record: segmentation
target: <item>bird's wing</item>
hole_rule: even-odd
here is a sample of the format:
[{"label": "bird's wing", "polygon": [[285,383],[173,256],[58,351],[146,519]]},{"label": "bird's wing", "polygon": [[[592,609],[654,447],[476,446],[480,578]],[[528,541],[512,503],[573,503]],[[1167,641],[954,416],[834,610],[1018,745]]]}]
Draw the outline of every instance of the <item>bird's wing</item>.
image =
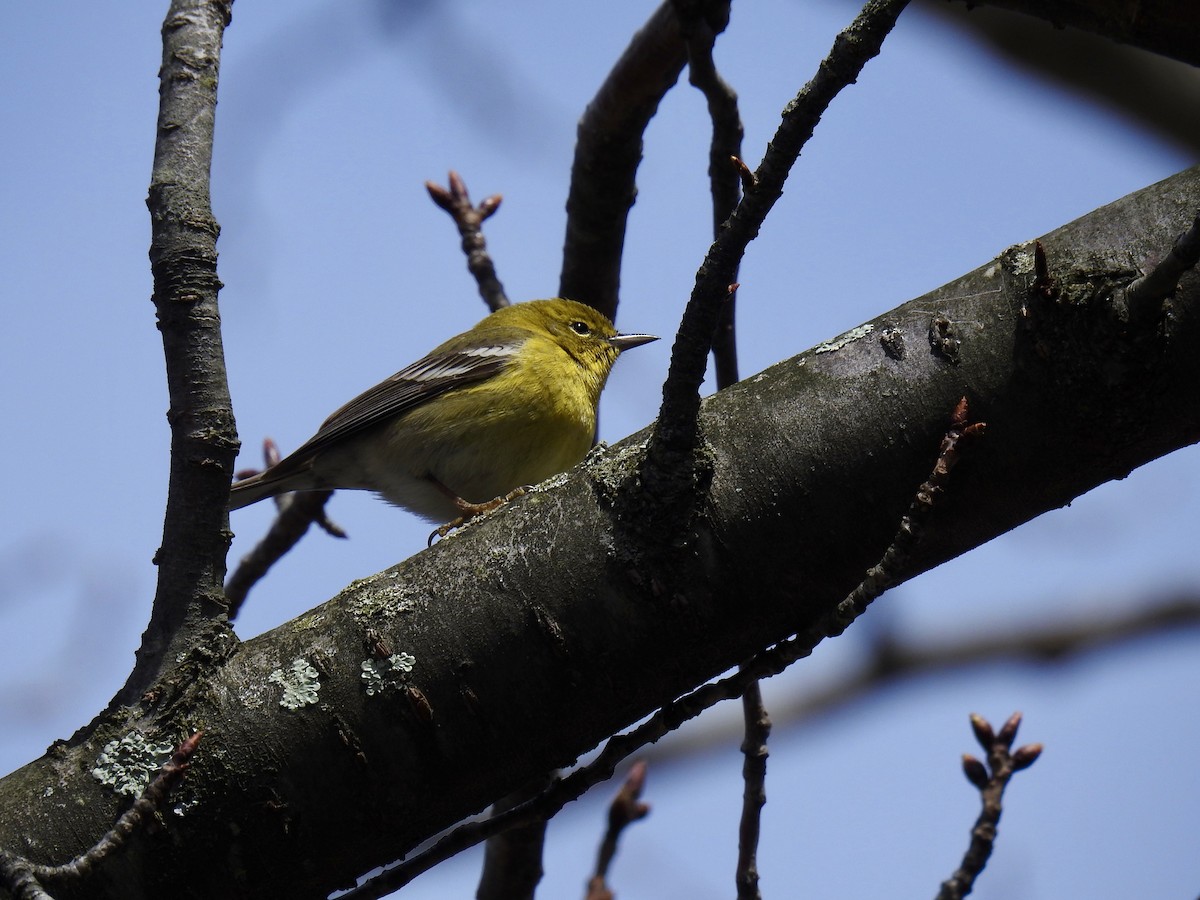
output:
[{"label": "bird's wing", "polygon": [[524,335],[512,335],[484,344],[451,349],[443,347],[406,367],[353,399],[330,415],[315,435],[291,455],[298,463],[311,459],[313,453],[355,434],[367,430],[455,388],[485,380],[503,371],[510,363],[523,342]]}]

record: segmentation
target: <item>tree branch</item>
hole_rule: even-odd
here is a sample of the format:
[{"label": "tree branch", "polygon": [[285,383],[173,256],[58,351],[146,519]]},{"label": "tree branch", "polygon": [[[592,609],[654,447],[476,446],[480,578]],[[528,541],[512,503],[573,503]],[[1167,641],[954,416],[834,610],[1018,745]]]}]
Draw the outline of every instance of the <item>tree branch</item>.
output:
[{"label": "tree branch", "polygon": [[1021,715],[1015,712],[998,732],[993,732],[992,726],[979,715],[971,715],[971,723],[977,739],[987,754],[988,766],[969,754],[963,755],[963,769],[968,779],[981,793],[981,810],[971,834],[971,841],[960,866],[949,879],[942,884],[936,900],[960,900],[971,892],[974,883],[986,864],[992,852],[1002,811],[1003,794],[1013,775],[1033,764],[1042,752],[1041,744],[1025,745],[1010,753],[1010,749],[1021,721]]},{"label": "tree branch", "polygon": [[[487,842],[484,863],[475,900],[509,900],[532,899],[543,874],[542,853],[547,822],[538,820],[491,835]],[[502,798],[493,805],[490,816],[495,817],[504,815],[508,810],[527,801],[545,789],[558,773],[547,773],[534,779],[520,789]]]},{"label": "tree branch", "polygon": [[1097,32],[1051,26],[1035,17],[1044,7],[1043,3],[1026,9],[1034,15],[1020,15],[998,7],[952,4],[939,0],[923,3],[924,11],[934,14],[961,30],[964,36],[979,42],[986,51],[1008,58],[1014,66],[1090,101],[1098,102],[1127,120],[1140,131],[1148,131],[1194,156],[1200,151],[1200,121],[1196,116],[1181,115],[1181,111],[1200,106],[1200,72],[1184,70],[1180,62],[1119,43]]},{"label": "tree branch", "polygon": [[755,680],[742,694],[743,734],[741,749],[743,756],[743,801],[738,830],[738,855],[735,873],[735,884],[738,900],[761,900],[757,859],[757,850],[761,827],[761,811],[766,802],[765,782],[768,753],[767,743],[772,724],[763,702],[760,684]]},{"label": "tree branch", "polygon": [[97,866],[124,848],[129,837],[139,828],[144,827],[182,780],[202,737],[202,732],[197,732],[182,742],[135,801],[100,839],[84,853],[62,865],[39,865],[0,849],[0,878],[22,900],[45,900],[49,897],[42,887],[42,882],[53,882],[63,885],[80,884],[86,881]]},{"label": "tree branch", "polygon": [[781,195],[788,174],[825,110],[842,89],[855,81],[868,60],[877,54],[908,0],[869,0],[852,24],[837,36],[834,45],[815,75],[784,109],[781,121],[754,176],[754,189],[745,193],[701,265],[674,344],[659,418],[638,476],[642,486],[652,497],[647,533],[671,541],[669,521],[686,522],[688,517],[680,514],[678,497],[693,497],[696,463],[692,456],[698,444],[697,416],[707,357],[725,300],[747,246],[757,235],[768,213]]},{"label": "tree branch", "polygon": [[1056,28],[1071,27],[1090,32],[1194,65],[1200,65],[1200,6],[1188,3],[1156,3],[1151,10],[1142,4],[1107,3],[1099,5],[1091,0],[967,0],[968,7],[983,5],[1012,10],[1041,19]]},{"label": "tree branch", "polygon": [[163,339],[170,404],[171,466],[162,544],[156,556],[160,576],[150,619],[131,675],[114,700],[114,705],[130,705],[203,634],[207,644],[234,640],[224,621],[225,556],[231,539],[225,507],[238,444],[225,371],[219,314],[216,241],[219,229],[210,209],[209,180],[221,42],[233,0],[173,0],[164,24],[157,139],[148,201],[152,228],[150,256],[154,280],[153,298]]},{"label": "tree branch", "polygon": [[567,222],[558,295],[586,303],[616,321],[622,253],[627,217],[636,195],[635,177],[642,155],[642,135],[665,93],[676,83],[686,61],[686,51],[671,0],[665,0],[634,37],[589,104],[579,124],[567,204]]},{"label": "tree branch", "polygon": [[[830,615],[890,540],[945,428],[946,410],[965,394],[990,431],[959,467],[911,561],[910,575],[930,568],[1141,464],[1200,438],[1200,278],[1183,278],[1169,319],[1142,332],[1118,326],[1106,311],[1106,294],[1136,278],[1143,259],[1161,257],[1200,207],[1200,169],[1193,169],[1110,205],[1041,239],[1067,295],[1062,302],[1035,295],[1031,242],[835,340],[704,401],[701,425],[714,465],[711,490],[674,556],[651,565],[616,554],[615,498],[648,435],[641,433],[394,568],[360,581],[305,616],[239,646],[185,696],[150,708],[140,727],[163,730],[204,723],[207,749],[188,779],[203,800],[163,832],[131,837],[130,865],[145,893],[186,898],[240,895],[316,897],[391,859],[545,771],[560,767],[677,696]],[[105,831],[114,803],[89,774],[100,748],[90,739],[54,752],[0,781],[0,846],[71,847],[80,833]],[[932,351],[928,330],[935,314],[958,346],[956,363]],[[896,360],[876,338],[886,327],[903,335],[910,352]],[[28,801],[51,785],[70,811]],[[275,866],[284,847],[312,867]],[[126,893],[115,883],[96,892],[97,900]],[[391,654],[377,657],[381,638]]]},{"label": "tree branch", "polygon": [[[723,225],[736,208],[740,199],[741,179],[737,161],[741,159],[744,130],[738,107],[737,94],[718,72],[712,56],[716,38],[728,25],[729,7],[712,11],[708,17],[702,15],[694,0],[674,0],[686,40],[688,56],[689,82],[704,94],[712,124],[708,170],[713,213],[713,238],[718,238]],[[732,289],[721,307],[712,347],[718,391],[738,381],[736,332],[735,327],[736,294]],[[738,266],[735,266],[729,280],[736,283]]]},{"label": "tree branch", "polygon": [[[792,637],[754,655],[732,675],[701,686],[663,705],[650,718],[630,731],[611,737],[595,760],[578,767],[535,797],[509,808],[483,822],[471,822],[454,829],[422,853],[378,875],[348,895],[348,900],[373,900],[403,886],[432,867],[484,839],[549,818],[593,786],[610,778],[621,761],[722,701],[756,692],[759,679],[779,674],[795,662],[808,656],[823,639],[841,634],[900,573],[896,567],[906,561],[913,542],[919,537],[919,522],[925,519],[957,456],[956,445],[965,432],[966,401],[960,402],[929,479],[922,484],[892,543],[853,591],[830,611]],[[744,806],[737,889],[740,897],[757,894],[757,877],[751,878],[758,825],[757,809],[749,810]],[[602,850],[596,876],[589,884],[602,896],[607,859]],[[641,777],[631,777],[630,791],[640,791]],[[610,850],[615,853],[615,836]]]},{"label": "tree branch", "polygon": [[651,808],[640,799],[646,781],[647,765],[643,760],[632,765],[625,781],[610,804],[607,827],[598,852],[595,870],[587,885],[586,900],[613,900],[614,895],[607,883],[608,870],[616,854],[619,839],[626,826],[647,816]]},{"label": "tree branch", "polygon": [[472,204],[465,183],[456,171],[450,170],[448,177],[449,188],[444,188],[430,181],[425,182],[426,188],[435,204],[450,215],[461,237],[462,250],[466,256],[468,269],[475,279],[481,296],[490,312],[508,306],[510,302],[497,276],[494,264],[486,249],[486,241],[482,232],[482,223],[499,209],[502,199],[500,194],[487,196],[478,206]]},{"label": "tree branch", "polygon": [[[1091,614],[1077,622],[1058,623],[1033,631],[1017,627],[1007,634],[991,633],[933,645],[916,642],[903,642],[889,636],[875,639],[868,659],[855,672],[840,676],[834,684],[777,703],[774,727],[785,731],[803,726],[905,680],[967,672],[1001,663],[1044,665],[1064,665],[1086,654],[1155,635],[1200,626],[1200,596],[1183,595],[1155,600],[1138,599],[1128,611],[1107,617]],[[650,761],[662,765],[679,756],[689,756],[715,748],[725,747],[737,739],[743,725],[730,723],[647,752]]]},{"label": "tree branch", "polygon": [[254,585],[265,576],[272,566],[292,549],[308,531],[312,524],[316,524],[334,537],[344,538],[347,534],[327,518],[325,506],[334,491],[307,491],[276,498],[278,512],[267,532],[243,558],[224,586],[228,605],[227,616],[229,621],[235,620]]}]

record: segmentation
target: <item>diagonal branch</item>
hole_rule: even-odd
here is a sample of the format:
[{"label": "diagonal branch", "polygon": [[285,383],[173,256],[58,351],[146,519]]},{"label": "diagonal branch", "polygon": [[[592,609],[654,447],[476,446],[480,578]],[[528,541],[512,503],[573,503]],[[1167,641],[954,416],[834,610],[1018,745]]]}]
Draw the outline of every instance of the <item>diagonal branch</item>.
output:
[{"label": "diagonal branch", "polygon": [[[960,676],[998,664],[1064,666],[1086,655],[1161,634],[1178,634],[1181,629],[1200,629],[1200,595],[1184,593],[1177,596],[1136,599],[1128,610],[1105,617],[1094,612],[1078,621],[1056,623],[1037,630],[1015,629],[1010,633],[991,633],[933,645],[900,641],[890,636],[875,640],[870,657],[855,671],[844,675],[825,688],[811,690],[779,702],[774,715],[776,729],[787,730],[805,726],[907,680],[951,675]],[[717,726],[648,753],[650,761],[664,765],[677,756],[688,756],[725,746],[736,739],[741,723]]]},{"label": "diagonal branch", "polygon": [[224,586],[228,605],[227,615],[230,622],[235,620],[254,585],[266,575],[270,568],[293,548],[308,531],[311,525],[316,524],[335,537],[345,538],[347,534],[327,518],[325,506],[334,492],[325,490],[294,493],[277,499],[278,512],[267,532],[241,560]]},{"label": "diagonal branch", "polygon": [[1094,0],[966,0],[966,7],[985,5],[1020,12],[1040,19],[1057,29],[1068,27],[1090,32],[1194,65],[1200,65],[1200,7],[1193,3],[1126,4],[1122,3],[1097,4]]},{"label": "diagonal branch", "polygon": [[746,193],[705,257],[675,340],[659,418],[641,472],[641,482],[651,490],[665,494],[660,499],[668,509],[674,506],[670,494],[690,491],[692,479],[689,461],[697,444],[697,416],[706,359],[729,286],[749,242],[756,237],[766,217],[782,193],[785,180],[824,111],[843,88],[855,82],[868,60],[876,56],[908,0],[870,0],[851,25],[838,35],[831,50],[812,79],[784,109],[781,122],[754,177],[754,189]]},{"label": "diagonal branch", "polygon": [[[314,895],[402,855],[538,774],[577,757],[677,697],[826,616],[886,545],[928,464],[929,447],[945,430],[945,410],[966,393],[992,428],[960,467],[911,563],[913,573],[927,570],[1148,461],[1196,440],[1200,432],[1199,282],[1185,277],[1173,302],[1179,319],[1163,341],[1131,343],[1095,300],[1058,311],[1089,339],[1038,347],[1060,332],[1045,331],[1043,302],[1029,302],[1034,270],[1031,241],[819,349],[795,357],[704,401],[702,425],[714,462],[712,489],[678,556],[654,571],[612,553],[619,524],[607,499],[640,454],[647,432],[592,456],[585,465],[428,551],[351,586],[305,615],[242,645],[193,692],[142,717],[148,730],[202,722],[213,753],[194,775],[205,800],[163,835],[147,834],[143,863],[95,896],[128,896],[131,883],[156,896]],[[1111,270],[1130,273],[1136,260],[1160,256],[1192,218],[1200,196],[1200,168],[1138,192],[1041,238],[1060,277],[1112,286]],[[111,822],[111,803],[28,804],[51,788],[59,798],[94,798],[93,746],[62,744],[0,782],[0,846],[79,847],[80,831],[101,833]],[[958,361],[952,364],[924,347],[934,310],[958,336]],[[305,673],[301,698],[271,677],[281,669]],[[877,338],[883,330],[904,336],[910,351],[899,360]],[[273,866],[281,842],[313,866]],[[377,658],[381,639],[404,664],[382,673]],[[1133,353],[1138,364],[1112,369],[1117,352]],[[231,845],[242,863],[228,867]],[[725,684],[737,697],[746,683]],[[215,845],[204,834],[227,835]]]},{"label": "diagonal branch", "polygon": [[77,885],[90,877],[97,866],[123,849],[132,834],[152,821],[152,817],[182,780],[203,735],[200,730],[183,741],[133,803],[98,841],[84,853],[66,863],[58,865],[43,865],[34,863],[5,850],[0,850],[0,880],[15,893],[19,900],[53,900],[42,886],[42,882],[51,881],[61,885]]}]

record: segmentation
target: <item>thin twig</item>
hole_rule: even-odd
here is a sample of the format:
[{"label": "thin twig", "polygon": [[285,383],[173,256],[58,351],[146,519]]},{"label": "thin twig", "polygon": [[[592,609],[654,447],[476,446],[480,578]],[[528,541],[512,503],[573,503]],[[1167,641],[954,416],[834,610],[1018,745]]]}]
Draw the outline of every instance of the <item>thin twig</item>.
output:
[{"label": "thin twig", "polygon": [[739,827],[738,859],[735,874],[735,881],[738,900],[761,900],[757,863],[757,851],[761,827],[761,811],[766,802],[765,782],[768,753],[767,742],[771,729],[771,721],[763,704],[760,684],[756,681],[748,686],[742,697],[744,735],[741,747],[743,755],[743,801]]},{"label": "thin twig", "polygon": [[4,850],[0,850],[0,883],[11,892],[15,900],[54,900],[53,896],[46,892],[32,871],[32,864],[26,859]]},{"label": "thin twig", "polygon": [[619,839],[626,826],[647,816],[651,808],[640,799],[646,781],[647,765],[643,760],[632,765],[625,781],[610,804],[606,831],[598,852],[595,872],[588,882],[585,900],[612,900],[613,894],[607,883],[608,870],[615,856]]},{"label": "thin twig", "polygon": [[640,480],[646,486],[654,485],[658,503],[669,510],[674,508],[676,496],[687,496],[692,490],[693,477],[691,460],[698,438],[699,390],[704,377],[707,357],[733,274],[751,240],[756,236],[770,210],[781,195],[788,174],[824,111],[843,88],[855,82],[867,61],[877,54],[908,0],[869,0],[854,22],[838,35],[830,52],[813,77],[783,111],[781,123],[766,150],[755,176],[756,188],[745,195],[705,257],[673,347],[669,375],[664,386],[662,408],[645,457]]},{"label": "thin twig", "polygon": [[424,183],[435,204],[451,216],[462,239],[461,246],[467,258],[468,269],[475,279],[482,298],[491,311],[511,305],[497,276],[494,264],[486,249],[486,241],[482,232],[482,223],[497,211],[502,201],[502,196],[497,194],[486,197],[478,206],[472,205],[464,180],[452,169],[448,176],[449,189],[444,188],[430,181]]},{"label": "thin twig", "polygon": [[911,553],[920,539],[920,530],[960,456],[960,445],[964,439],[982,436],[986,430],[986,422],[968,423],[968,402],[964,396],[957,404],[951,418],[951,426],[943,438],[936,463],[929,477],[919,488],[891,543],[878,563],[868,570],[863,580],[838,606],[830,617],[831,630],[825,636],[836,637],[856,619],[908,569]]},{"label": "thin twig", "polygon": [[[718,72],[712,55],[716,38],[728,26],[730,4],[705,6],[694,0],[673,0],[686,42],[688,55],[689,83],[704,94],[712,125],[708,170],[712,200],[714,240],[739,202],[743,183],[739,167],[744,133],[736,92]],[[738,381],[735,321],[736,293],[731,290],[721,309],[713,339],[712,348],[718,391]],[[738,266],[734,266],[729,282],[736,282]]]},{"label": "thin twig", "polygon": [[[965,677],[965,673],[1001,663],[1051,665],[1067,664],[1085,654],[1159,634],[1177,634],[1183,629],[1200,627],[1200,595],[1190,594],[1159,599],[1144,598],[1132,604],[1130,610],[1108,616],[1094,612],[1076,621],[1061,623],[1033,632],[1015,629],[1010,633],[994,633],[941,644],[900,643],[889,637],[876,638],[870,657],[856,671],[842,675],[826,688],[812,690],[774,704],[774,730],[794,728],[820,719],[899,681],[946,674]],[[649,761],[663,763],[680,756],[697,754],[712,748],[727,746],[744,727],[740,723],[719,724],[648,752]]]},{"label": "thin twig", "polygon": [[224,591],[229,605],[228,616],[230,621],[235,620],[249,592],[257,582],[263,578],[272,566],[296,545],[314,522],[334,537],[345,538],[347,534],[327,517],[325,505],[334,492],[327,490],[294,493],[278,498],[278,513],[267,532],[241,560],[238,566],[226,582]]},{"label": "thin twig", "polygon": [[88,877],[97,865],[120,850],[135,831],[153,819],[155,812],[182,780],[203,735],[203,731],[197,731],[182,742],[154,779],[100,840],[83,854],[64,864],[55,866],[36,864],[6,851],[0,851],[0,876],[15,895],[23,900],[53,900],[42,887],[43,882],[71,883],[81,881]]},{"label": "thin twig", "polygon": [[968,848],[959,867],[951,877],[941,885],[937,900],[960,900],[971,892],[974,882],[985,866],[993,850],[1002,809],[1002,798],[1008,783],[1014,774],[1032,765],[1042,753],[1042,744],[1025,745],[1010,753],[1010,749],[1021,721],[1021,713],[1014,713],[997,733],[982,716],[972,714],[971,722],[976,738],[987,754],[988,766],[969,754],[964,754],[962,761],[964,773],[970,782],[980,791],[981,811],[972,829]]},{"label": "thin twig", "polygon": [[634,752],[658,740],[719,702],[741,696],[749,685],[760,679],[776,675],[798,660],[809,655],[825,636],[823,628],[819,625],[761,652],[736,673],[698,688],[663,707],[634,729],[610,738],[601,752],[594,760],[556,781],[538,797],[499,816],[460,825],[420,854],[389,869],[342,896],[342,900],[376,900],[402,887],[424,872],[502,830],[540,819],[548,819],[591,787],[612,777],[617,765]]}]

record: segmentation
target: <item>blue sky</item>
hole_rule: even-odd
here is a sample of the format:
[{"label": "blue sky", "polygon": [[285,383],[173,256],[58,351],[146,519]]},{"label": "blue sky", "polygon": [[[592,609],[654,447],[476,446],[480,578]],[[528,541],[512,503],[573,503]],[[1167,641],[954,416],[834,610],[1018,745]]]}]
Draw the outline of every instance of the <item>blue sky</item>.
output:
[{"label": "blue sky", "polygon": [[[255,465],[264,434],[294,448],[339,404],[483,316],[450,221],[427,200],[422,182],[459,170],[475,196],[506,196],[485,234],[511,298],[551,296],[558,280],[566,184],[578,115],[651,5],[295,0],[288,4],[237,3],[224,48],[214,170],[227,364],[246,465]],[[7,136],[0,149],[6,326],[0,339],[9,512],[0,531],[0,629],[20,637],[0,659],[0,770],[10,771],[89,720],[123,682],[148,615],[166,486],[166,394],[150,290],[146,196],[154,136],[163,3],[19,4],[8,11],[0,73]],[[1046,756],[1012,786],[997,853],[975,897],[1192,896],[1200,879],[1190,815],[1200,798],[1191,760],[1198,737],[1196,632],[1148,640],[1053,671],[1007,666],[898,686],[803,730],[778,730],[772,751],[761,866],[767,896],[861,897],[888,883],[890,896],[929,896],[958,862],[976,806],[956,759],[973,748],[966,714],[1026,712],[1023,738],[1046,743]],[[917,6],[822,122],[740,274],[741,372],[749,375],[981,265],[1001,251],[1191,164],[1187,155],[1108,112],[1012,68]],[[767,687],[768,702],[839,678],[879,629],[926,641],[1108,613],[1200,581],[1194,542],[1199,481],[1194,447],[1148,466],[887,595],[856,630]],[[672,335],[708,241],[707,119],[701,97],[685,85],[670,93],[648,132],[622,277],[621,328]],[[730,895],[741,768],[734,742],[649,775],[651,817],[627,834],[611,877],[623,900]],[[747,161],[755,165],[787,102],[855,12],[850,3],[769,1],[734,7],[732,26],[718,42],[718,65],[740,93]],[[238,629],[245,637],[268,629],[422,547],[429,526],[368,496],[340,494],[330,508],[352,540],[312,536],[253,593]],[[614,441],[653,419],[671,342],[660,341],[620,360],[602,406],[603,437]],[[545,896],[582,894],[610,791],[601,787],[551,825]],[[405,896],[471,895],[478,862],[470,858],[419,879]],[[269,523],[267,504],[235,513],[235,561]],[[731,706],[668,740],[683,744],[736,713]]]}]

